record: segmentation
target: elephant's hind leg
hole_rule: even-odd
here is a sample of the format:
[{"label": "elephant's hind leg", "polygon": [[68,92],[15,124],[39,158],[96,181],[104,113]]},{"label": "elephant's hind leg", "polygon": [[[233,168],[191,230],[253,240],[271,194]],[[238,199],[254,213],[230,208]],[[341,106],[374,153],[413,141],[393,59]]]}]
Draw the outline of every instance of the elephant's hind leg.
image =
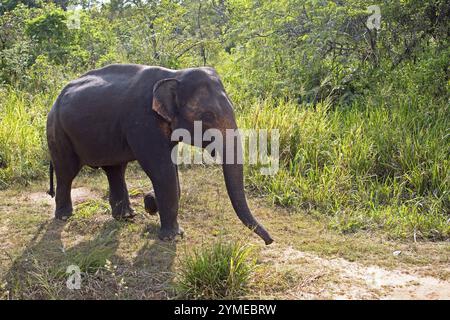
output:
[{"label": "elephant's hind leg", "polygon": [[72,215],[73,210],[71,196],[71,189],[73,180],[79,172],[81,168],[79,161],[75,154],[71,154],[73,155],[69,155],[63,159],[54,160],[54,165],[57,185],[56,188],[56,195],[55,200],[56,204],[55,219],[66,220]]},{"label": "elephant's hind leg", "polygon": [[108,179],[109,185],[109,201],[111,206],[112,212],[113,217],[118,220],[123,219],[128,219],[134,217],[134,212],[130,205],[129,196],[125,180],[125,176],[126,164],[121,165],[113,166],[108,166],[102,167],[106,174]]}]

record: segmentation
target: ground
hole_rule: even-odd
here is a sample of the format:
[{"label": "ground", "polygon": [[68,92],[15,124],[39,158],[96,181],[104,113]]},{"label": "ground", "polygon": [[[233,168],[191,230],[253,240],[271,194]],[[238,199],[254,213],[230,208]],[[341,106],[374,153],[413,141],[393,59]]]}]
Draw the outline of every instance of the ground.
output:
[{"label": "ground", "polygon": [[[184,238],[171,242],[163,242],[157,239],[159,217],[146,214],[143,207],[143,195],[151,189],[151,183],[135,165],[127,173],[127,181],[134,209],[138,214],[133,222],[119,222],[112,219],[107,201],[107,180],[101,171],[87,170],[75,180],[72,192],[76,214],[67,223],[53,220],[54,199],[46,195],[48,181],[36,182],[27,187],[14,187],[0,192],[0,298],[101,299],[117,298],[128,299],[156,299],[177,298],[174,285],[180,260],[193,248],[219,240],[236,240],[253,245],[257,264],[246,299],[450,299],[450,242],[415,242],[411,239],[399,241],[390,239],[384,234],[373,232],[342,234],[328,227],[327,219],[310,215],[300,210],[289,210],[274,206],[265,200],[249,193],[249,204],[254,214],[270,232],[275,240],[274,244],[267,246],[255,235],[244,227],[234,213],[226,193],[220,167],[198,167],[181,169],[182,194],[179,222],[186,232]],[[83,275],[80,290],[69,290],[66,286],[66,267],[73,264],[79,266]]]}]

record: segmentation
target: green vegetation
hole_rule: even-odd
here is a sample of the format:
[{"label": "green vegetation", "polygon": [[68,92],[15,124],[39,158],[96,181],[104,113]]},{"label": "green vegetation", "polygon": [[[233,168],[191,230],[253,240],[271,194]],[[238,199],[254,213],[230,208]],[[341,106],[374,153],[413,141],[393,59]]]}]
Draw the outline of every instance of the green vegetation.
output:
[{"label": "green vegetation", "polygon": [[82,203],[75,207],[73,218],[72,216],[71,219],[85,219],[89,220],[93,215],[98,214],[109,214],[110,212],[110,207],[108,203],[104,201],[100,200],[89,200],[87,201]]},{"label": "green vegetation", "polygon": [[256,192],[269,195],[273,202],[278,205],[301,207],[313,213],[326,213],[331,217],[330,224],[344,232],[352,232],[362,229],[374,229],[383,228],[393,236],[408,238],[444,239],[450,236],[449,215],[449,162],[450,147],[444,135],[447,129],[448,107],[425,107],[399,99],[394,104],[376,107],[370,100],[347,108],[332,109],[329,103],[318,104],[315,109],[300,107],[293,103],[267,101],[252,107],[248,113],[244,112],[240,119],[242,127],[280,129],[281,148],[280,172],[274,176],[260,175],[258,167],[247,167],[249,180]]},{"label": "green vegetation", "polygon": [[[246,166],[247,185],[258,195],[264,195],[277,205],[303,210],[317,217],[326,216],[330,226],[345,234],[363,230],[380,230],[395,238],[441,240],[450,238],[450,213],[449,73],[448,18],[450,10],[445,0],[378,1],[381,11],[381,30],[369,30],[365,24],[369,15],[366,1],[315,1],[305,0],[265,1],[248,0],[160,1],[18,1],[7,0],[0,8],[0,189],[46,177],[48,159],[45,135],[46,115],[59,91],[67,81],[88,70],[112,63],[132,62],[176,68],[210,65],[218,70],[235,105],[241,128],[280,129],[280,170],[276,176],[262,176],[257,167]],[[66,10],[69,4],[79,4],[80,29],[70,29],[66,23],[75,13]]]},{"label": "green vegetation", "polygon": [[239,243],[229,243],[217,241],[215,243],[196,249],[191,253],[186,255],[181,263],[178,274],[177,290],[181,297],[199,299],[235,299],[246,293],[247,286],[252,272],[255,265],[255,261],[251,259],[251,247],[243,245]]},{"label": "green vegetation", "polygon": [[52,104],[52,98],[45,94],[28,94],[24,91],[9,88],[0,92],[0,186],[4,188],[13,182],[20,182],[24,183],[36,178],[44,177],[47,171],[45,167],[47,157],[47,145],[45,137],[45,123],[46,115]]}]

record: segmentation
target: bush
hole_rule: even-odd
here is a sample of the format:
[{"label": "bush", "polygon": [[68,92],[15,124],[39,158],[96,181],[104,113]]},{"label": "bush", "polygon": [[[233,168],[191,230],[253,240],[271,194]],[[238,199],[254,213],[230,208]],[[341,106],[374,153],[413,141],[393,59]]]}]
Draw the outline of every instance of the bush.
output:
[{"label": "bush", "polygon": [[178,274],[177,291],[182,297],[197,299],[234,299],[242,295],[246,292],[246,288],[255,265],[255,261],[252,257],[252,251],[251,247],[237,243],[231,243],[217,242],[209,246],[203,246],[199,249],[195,249],[192,253],[188,254],[181,263],[180,269]]}]

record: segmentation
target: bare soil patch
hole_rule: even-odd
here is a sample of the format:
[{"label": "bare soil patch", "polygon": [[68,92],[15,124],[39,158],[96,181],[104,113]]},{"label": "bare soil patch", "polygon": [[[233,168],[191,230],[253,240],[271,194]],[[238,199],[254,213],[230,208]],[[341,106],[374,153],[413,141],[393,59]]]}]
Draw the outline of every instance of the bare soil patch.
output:
[{"label": "bare soil patch", "polygon": [[295,286],[299,292],[289,292],[291,296],[298,298],[321,298],[325,297],[333,299],[450,299],[450,282],[431,277],[418,275],[410,271],[396,270],[390,270],[377,266],[365,266],[355,262],[351,262],[341,258],[327,259],[312,253],[302,252],[291,247],[273,246],[262,250],[263,259],[266,263],[270,261],[275,269],[295,269],[302,265],[308,265],[308,268],[317,270],[315,279],[310,280],[316,280],[322,275],[332,274],[334,279],[323,286],[322,291],[315,294],[305,294],[305,286]]}]

